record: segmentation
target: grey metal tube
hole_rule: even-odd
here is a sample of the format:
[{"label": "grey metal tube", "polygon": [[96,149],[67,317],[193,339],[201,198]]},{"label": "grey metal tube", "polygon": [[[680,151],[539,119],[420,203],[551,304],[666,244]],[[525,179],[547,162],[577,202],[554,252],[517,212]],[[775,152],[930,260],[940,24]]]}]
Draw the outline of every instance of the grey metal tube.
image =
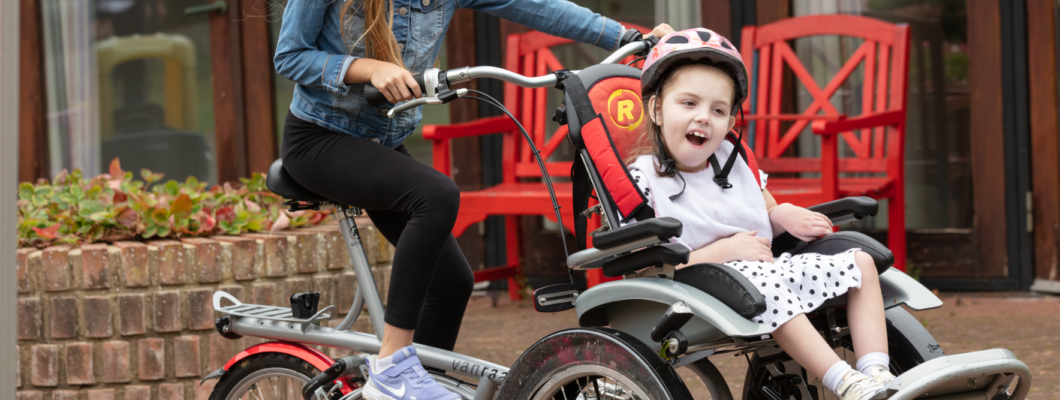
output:
[{"label": "grey metal tube", "polygon": [[345,331],[350,329],[354,325],[362,310],[364,305],[364,301],[359,287],[357,287],[352,305],[347,315],[344,319],[335,329],[341,331]]},{"label": "grey metal tube", "polygon": [[600,64],[605,64],[616,63],[629,56],[644,50],[644,41],[638,41],[636,42],[630,43],[622,47],[604,59]]},{"label": "grey metal tube", "polygon": [[[343,235],[352,264],[357,275],[358,291],[363,297],[368,309],[370,320],[375,330],[377,339],[381,342],[385,325],[383,321],[384,310],[371,268],[364,251],[362,242],[353,217],[345,217],[338,222]],[[343,209],[338,212],[347,212]],[[374,351],[379,351],[377,346]]]},{"label": "grey metal tube", "polygon": [[450,70],[446,72],[446,78],[450,85],[475,79],[484,78],[492,78],[515,84],[522,87],[529,88],[537,88],[554,86],[556,82],[556,76],[552,74],[536,77],[527,77],[517,73],[501,68],[489,66],[480,66],[476,67],[467,67]]},{"label": "grey metal tube", "polygon": [[[232,331],[239,335],[296,342],[311,345],[319,345],[349,349],[357,352],[378,353],[381,345],[381,340],[363,332],[339,331],[333,328],[314,326],[310,326],[306,332],[302,334],[299,324],[287,322],[253,318],[236,317],[232,324]],[[497,384],[502,383],[510,368],[457,353],[415,343],[417,356],[423,364],[465,376],[479,379],[480,383],[490,381]]]}]

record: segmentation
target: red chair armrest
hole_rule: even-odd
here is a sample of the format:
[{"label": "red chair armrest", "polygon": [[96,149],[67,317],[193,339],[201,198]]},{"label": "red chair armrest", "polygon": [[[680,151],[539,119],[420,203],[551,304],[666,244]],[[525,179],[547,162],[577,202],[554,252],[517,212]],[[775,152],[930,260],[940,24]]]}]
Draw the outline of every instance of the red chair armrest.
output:
[{"label": "red chair armrest", "polygon": [[434,141],[506,132],[511,132],[517,130],[517,126],[511,119],[506,116],[498,116],[494,117],[483,118],[468,122],[446,125],[424,125],[422,133],[424,139]]},{"label": "red chair armrest", "polygon": [[904,111],[889,111],[881,113],[871,114],[849,119],[841,118],[835,121],[815,121],[812,125],[812,129],[814,133],[824,135],[850,131],[860,129],[887,126],[892,126],[900,124],[904,115]]}]

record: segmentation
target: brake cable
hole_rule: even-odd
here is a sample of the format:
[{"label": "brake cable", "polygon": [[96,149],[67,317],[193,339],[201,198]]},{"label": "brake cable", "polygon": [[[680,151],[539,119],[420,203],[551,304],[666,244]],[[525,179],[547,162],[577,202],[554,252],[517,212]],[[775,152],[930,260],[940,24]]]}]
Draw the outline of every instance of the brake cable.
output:
[{"label": "brake cable", "polygon": [[[559,204],[552,183],[550,176],[540,155],[540,152],[521,123],[515,118],[507,108],[493,97],[483,92],[468,88],[468,92],[475,93],[479,96],[465,96],[460,98],[473,99],[478,100],[495,107],[504,113],[515,123],[530,147],[542,173],[543,178],[550,196],[559,226],[560,238],[563,246],[565,257],[570,257],[565,238],[564,227]],[[568,272],[573,285],[575,282],[572,268],[568,268]]]}]

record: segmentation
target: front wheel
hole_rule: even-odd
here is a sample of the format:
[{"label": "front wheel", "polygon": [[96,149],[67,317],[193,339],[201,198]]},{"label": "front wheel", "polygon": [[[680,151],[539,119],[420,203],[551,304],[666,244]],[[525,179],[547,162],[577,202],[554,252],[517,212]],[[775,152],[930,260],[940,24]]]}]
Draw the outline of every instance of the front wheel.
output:
[{"label": "front wheel", "polygon": [[524,399],[543,400],[572,399],[595,400],[601,399],[680,400],[692,398],[684,384],[670,365],[665,362],[640,341],[622,332],[603,328],[576,328],[555,333],[539,341],[524,353],[509,372],[496,398],[501,399]]}]

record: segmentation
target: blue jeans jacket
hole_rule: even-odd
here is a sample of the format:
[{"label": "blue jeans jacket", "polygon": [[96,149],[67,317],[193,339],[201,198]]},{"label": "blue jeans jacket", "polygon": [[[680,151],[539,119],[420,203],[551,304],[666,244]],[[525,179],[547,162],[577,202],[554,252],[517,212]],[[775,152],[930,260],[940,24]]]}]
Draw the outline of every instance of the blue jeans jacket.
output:
[{"label": "blue jeans jacket", "polygon": [[[367,104],[363,97],[364,83],[344,84],[343,79],[349,66],[357,58],[366,56],[365,40],[357,41],[364,32],[364,16],[352,12],[356,5],[348,13],[345,23],[340,21],[343,0],[290,0],[285,9],[274,61],[277,73],[297,83],[290,109],[296,117],[335,131],[369,139],[376,139],[385,146],[396,147],[417,127],[421,119],[421,109],[417,108],[388,119],[385,112],[394,105],[388,104],[376,108]],[[546,33],[611,50],[617,47],[624,28],[618,23],[565,0],[392,0],[394,4],[393,31],[401,47],[405,67],[413,73],[419,73],[431,67],[438,55],[446,31],[457,8],[464,7],[488,13]],[[343,23],[346,34],[345,41],[339,29]]]}]

